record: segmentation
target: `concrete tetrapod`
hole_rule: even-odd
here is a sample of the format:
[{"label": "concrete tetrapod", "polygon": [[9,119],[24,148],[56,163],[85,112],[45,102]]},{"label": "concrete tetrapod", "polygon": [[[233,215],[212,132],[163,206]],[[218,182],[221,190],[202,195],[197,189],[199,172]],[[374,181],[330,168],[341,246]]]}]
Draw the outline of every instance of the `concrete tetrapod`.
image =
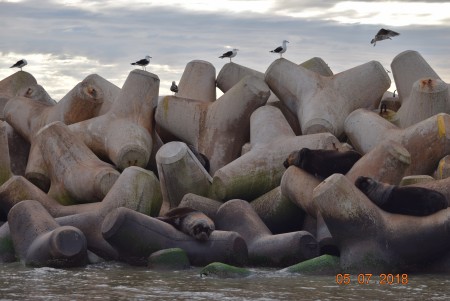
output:
[{"label": "concrete tetrapod", "polygon": [[9,100],[15,96],[20,95],[20,91],[26,87],[32,85],[36,85],[37,83],[36,79],[29,73],[25,71],[19,71],[5,78],[0,81],[0,120],[4,120],[3,110],[6,104]]},{"label": "concrete tetrapod", "polygon": [[450,250],[449,229],[450,209],[443,210],[431,215],[422,217],[393,214],[383,211],[373,203],[352,183],[345,176],[338,174],[333,174],[314,189],[314,203],[321,214],[340,250],[340,263],[343,270],[348,272],[367,273],[390,273],[426,271],[429,264],[437,260]]},{"label": "concrete tetrapod", "polygon": [[86,240],[83,234],[79,229],[69,226],[61,226],[56,222],[39,202],[31,200],[27,200],[16,204],[10,211],[8,215],[8,222],[10,227],[11,235],[17,255],[26,265],[35,266],[62,267],[68,267],[83,266],[87,264],[87,247]]},{"label": "concrete tetrapod", "polygon": [[30,143],[23,138],[17,131],[15,131],[13,127],[6,122],[4,122],[3,125],[6,129],[8,140],[8,144],[11,167],[12,173],[18,175],[24,175],[26,170],[30,149]]},{"label": "concrete tetrapod", "polygon": [[419,52],[411,50],[406,50],[395,56],[391,63],[391,68],[398,95],[398,100],[402,103],[409,98],[412,91],[413,84],[417,81],[422,78],[441,79],[424,58],[420,54]]},{"label": "concrete tetrapod", "polygon": [[182,98],[191,99],[203,102],[212,102],[216,100],[216,83],[215,68],[210,62],[199,60],[193,60],[187,64],[178,85],[179,92],[175,96]]},{"label": "concrete tetrapod", "polygon": [[158,151],[156,157],[158,173],[161,185],[161,189],[163,196],[163,203],[162,214],[169,210],[177,207],[185,194],[192,193],[207,196],[210,188],[212,179],[211,177],[185,143],[176,141],[164,144]]},{"label": "concrete tetrapod", "polygon": [[98,159],[81,140],[70,131],[68,127],[61,122],[54,122],[44,127],[36,134],[35,141],[39,147],[45,166],[51,180],[51,186],[48,194],[59,202],[64,205],[97,201],[101,201],[119,176],[119,173],[110,165]]},{"label": "concrete tetrapod", "polygon": [[345,71],[331,77],[327,76],[321,76],[314,72],[293,63],[285,59],[281,58],[276,60],[270,65],[265,74],[265,79],[270,88],[289,109],[297,114],[303,135],[324,132],[329,132],[338,137],[343,135],[345,118],[355,109],[363,107],[372,109],[378,107],[378,103],[383,95],[390,85],[390,79],[380,62],[372,61]]},{"label": "concrete tetrapod", "polygon": [[266,266],[285,267],[315,257],[319,255],[318,245],[316,240],[309,232],[301,231],[273,235],[247,201],[235,199],[226,202],[218,209],[215,221],[216,229],[228,231],[234,231],[240,234],[246,242],[248,247],[249,263],[253,265]]},{"label": "concrete tetrapod", "polygon": [[433,116],[404,129],[399,128],[383,118],[376,113],[363,109],[359,109],[352,112],[347,118],[345,122],[345,131],[348,137],[355,149],[362,153],[367,153],[382,141],[391,140],[400,142],[403,147],[407,149],[411,157],[411,163],[409,167],[405,172],[405,175],[424,174],[431,174],[438,164],[439,160],[450,153],[450,115],[442,113]]},{"label": "concrete tetrapod", "polygon": [[41,85],[35,84],[34,84],[20,90],[16,96],[21,96],[32,99],[33,100],[42,103],[50,105],[55,105],[58,103],[53,99],[52,99],[45,89]]},{"label": "concrete tetrapod", "polygon": [[161,101],[156,110],[155,120],[161,128],[169,132],[185,142],[191,145],[210,160],[210,174],[239,157],[242,147],[248,138],[250,125],[249,119],[252,112],[261,106],[265,104],[270,94],[269,88],[264,81],[255,77],[246,77],[213,103],[208,103],[172,96],[167,96]]},{"label": "concrete tetrapod", "polygon": [[160,81],[157,75],[141,70],[133,70],[128,76],[119,94],[109,110],[106,114],[79,123],[73,124],[69,127],[72,132],[79,137],[95,154],[101,158],[107,158],[115,164],[120,171],[130,166],[137,166],[145,168],[149,161],[153,145],[152,135],[153,129],[153,118],[154,104],[157,100],[159,91],[159,85]]},{"label": "concrete tetrapod", "polygon": [[[11,207],[23,200],[32,198],[41,203],[44,208],[54,217],[60,225],[73,226],[81,230],[84,234],[87,240],[89,250],[106,259],[118,259],[118,254],[116,250],[104,240],[101,231],[101,225],[105,216],[115,208],[124,207],[152,216],[158,216],[162,201],[160,186],[157,178],[152,172],[138,167],[129,167],[124,170],[101,202],[64,206],[56,202],[31,183],[24,178],[19,176],[14,176],[0,187],[0,207],[3,213],[7,215]],[[0,242],[7,242],[9,238],[9,226],[6,230],[7,222],[0,229]],[[2,247],[0,245],[0,257],[7,258],[11,251],[7,244]]]},{"label": "concrete tetrapod", "polygon": [[237,265],[245,265],[248,257],[247,246],[243,238],[238,233],[227,231],[213,231],[207,241],[200,241],[179,231],[172,226],[160,220],[126,208],[118,208],[109,213],[104,220],[102,226],[102,232],[105,239],[118,250],[121,259],[131,264],[140,265],[146,265],[148,257],[153,253],[162,249],[175,248],[181,248],[187,253],[190,263],[195,266],[203,266],[216,261]]},{"label": "concrete tetrapod", "polygon": [[4,109],[5,120],[17,131],[30,142],[33,140],[33,136],[43,127],[48,124],[55,121],[61,121],[67,125],[91,118],[97,116],[103,102],[103,92],[96,84],[97,77],[88,77],[78,84],[70,91],[55,105],[51,105],[33,100],[29,98],[21,96],[14,97],[7,104]]}]

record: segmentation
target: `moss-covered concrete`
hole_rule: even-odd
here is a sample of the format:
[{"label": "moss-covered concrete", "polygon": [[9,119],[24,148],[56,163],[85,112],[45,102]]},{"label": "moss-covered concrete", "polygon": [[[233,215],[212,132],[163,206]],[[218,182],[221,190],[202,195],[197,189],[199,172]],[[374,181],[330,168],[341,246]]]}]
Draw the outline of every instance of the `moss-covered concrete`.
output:
[{"label": "moss-covered concrete", "polygon": [[249,276],[253,273],[250,270],[243,268],[233,266],[218,262],[213,262],[202,269],[200,273],[200,277],[206,277],[229,278],[241,278]]},{"label": "moss-covered concrete", "polygon": [[339,257],[330,255],[321,255],[323,256],[316,257],[312,259],[304,261],[295,265],[288,267],[280,271],[292,273],[320,275],[324,274],[331,275],[341,272],[340,261]]},{"label": "moss-covered concrete", "polygon": [[190,264],[189,259],[186,253],[183,249],[179,248],[169,248],[171,249],[166,249],[155,252],[150,255],[148,259],[148,267],[152,269],[165,270],[181,270],[190,268]]}]

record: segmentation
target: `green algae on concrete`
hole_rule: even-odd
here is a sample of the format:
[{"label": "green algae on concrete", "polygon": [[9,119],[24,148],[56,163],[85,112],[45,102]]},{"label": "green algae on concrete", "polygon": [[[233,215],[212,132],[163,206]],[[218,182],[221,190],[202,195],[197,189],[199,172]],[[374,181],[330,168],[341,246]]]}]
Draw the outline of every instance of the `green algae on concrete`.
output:
[{"label": "green algae on concrete", "polygon": [[155,252],[150,255],[148,259],[148,267],[152,269],[165,270],[182,270],[190,268],[190,262],[188,257],[186,253],[183,249],[179,248],[169,248],[171,249],[166,249]]},{"label": "green algae on concrete", "polygon": [[219,262],[213,262],[203,268],[200,272],[200,277],[206,277],[229,278],[241,278],[246,277],[251,275],[252,273],[251,271],[245,268],[241,268]]},{"label": "green algae on concrete", "polygon": [[312,274],[316,275],[325,274],[331,274],[329,275],[335,274],[341,272],[340,262],[340,258],[336,256],[326,254],[302,262],[291,266],[284,269],[280,270],[280,272],[284,272],[306,274]]}]

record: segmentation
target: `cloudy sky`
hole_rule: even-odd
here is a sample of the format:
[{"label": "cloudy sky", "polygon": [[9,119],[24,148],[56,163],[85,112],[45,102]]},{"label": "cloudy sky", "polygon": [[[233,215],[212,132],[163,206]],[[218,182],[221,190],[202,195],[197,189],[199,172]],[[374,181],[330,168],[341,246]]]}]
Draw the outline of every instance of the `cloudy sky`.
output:
[{"label": "cloudy sky", "polygon": [[[335,74],[372,60],[377,60],[389,70],[393,57],[405,50],[416,50],[421,54],[445,82],[450,82],[450,1],[338,1],[318,0],[314,1],[298,0],[165,0],[161,1],[121,0],[87,1],[81,0],[0,0],[0,80],[17,71],[8,67],[21,58],[27,58],[29,65],[24,70],[30,72],[55,100],[59,100],[74,86],[88,75],[95,73],[121,87],[129,73],[134,67],[129,64],[148,55],[153,57],[147,70],[158,75],[161,81],[160,95],[170,94],[169,89],[172,79],[178,82],[187,63],[193,60],[206,60],[216,67],[216,75],[228,60],[217,58],[232,47],[240,50],[233,62],[264,72],[273,60],[280,56],[268,52],[280,45],[283,39],[289,39],[288,50],[283,57],[298,64],[314,57],[320,57],[326,61]],[[392,29],[402,34],[394,39],[380,42],[374,48],[369,42],[381,27]]]}]

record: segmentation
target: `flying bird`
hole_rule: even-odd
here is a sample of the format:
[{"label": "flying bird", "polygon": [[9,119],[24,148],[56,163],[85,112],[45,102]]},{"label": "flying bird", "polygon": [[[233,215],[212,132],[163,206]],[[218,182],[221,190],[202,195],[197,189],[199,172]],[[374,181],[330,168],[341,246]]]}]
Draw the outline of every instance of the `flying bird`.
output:
[{"label": "flying bird", "polygon": [[20,68],[21,72],[22,70],[22,66],[23,68],[26,64],[27,66],[27,61],[24,59],[20,59],[22,60],[17,61],[15,64],[10,67],[11,68],[16,68],[14,67]]},{"label": "flying bird", "polygon": [[178,93],[178,87],[175,82],[176,81],[172,81],[172,86],[171,84],[170,91],[171,91],[175,93]]},{"label": "flying bird", "polygon": [[396,32],[391,30],[382,28],[383,29],[380,29],[372,40],[371,41],[371,45],[372,43],[374,47],[375,46],[377,41],[381,41],[387,39],[391,39],[391,37],[397,36],[400,34]]},{"label": "flying bird", "polygon": [[283,39],[282,46],[280,46],[275,49],[270,51],[270,52],[275,53],[279,53],[280,55],[281,58],[282,56],[282,55],[285,51],[286,53],[287,47],[286,43],[290,43],[288,42],[290,41],[284,40]]},{"label": "flying bird", "polygon": [[224,58],[226,57],[230,59],[230,63],[231,62],[231,58],[235,57],[237,55],[237,51],[240,49],[234,49],[232,50],[227,52],[221,55],[219,58]]},{"label": "flying bird", "polygon": [[150,62],[151,57],[148,54],[145,58],[140,60],[130,64],[133,65],[137,65],[142,67],[144,71],[145,70],[146,70],[145,66],[147,66]]}]

